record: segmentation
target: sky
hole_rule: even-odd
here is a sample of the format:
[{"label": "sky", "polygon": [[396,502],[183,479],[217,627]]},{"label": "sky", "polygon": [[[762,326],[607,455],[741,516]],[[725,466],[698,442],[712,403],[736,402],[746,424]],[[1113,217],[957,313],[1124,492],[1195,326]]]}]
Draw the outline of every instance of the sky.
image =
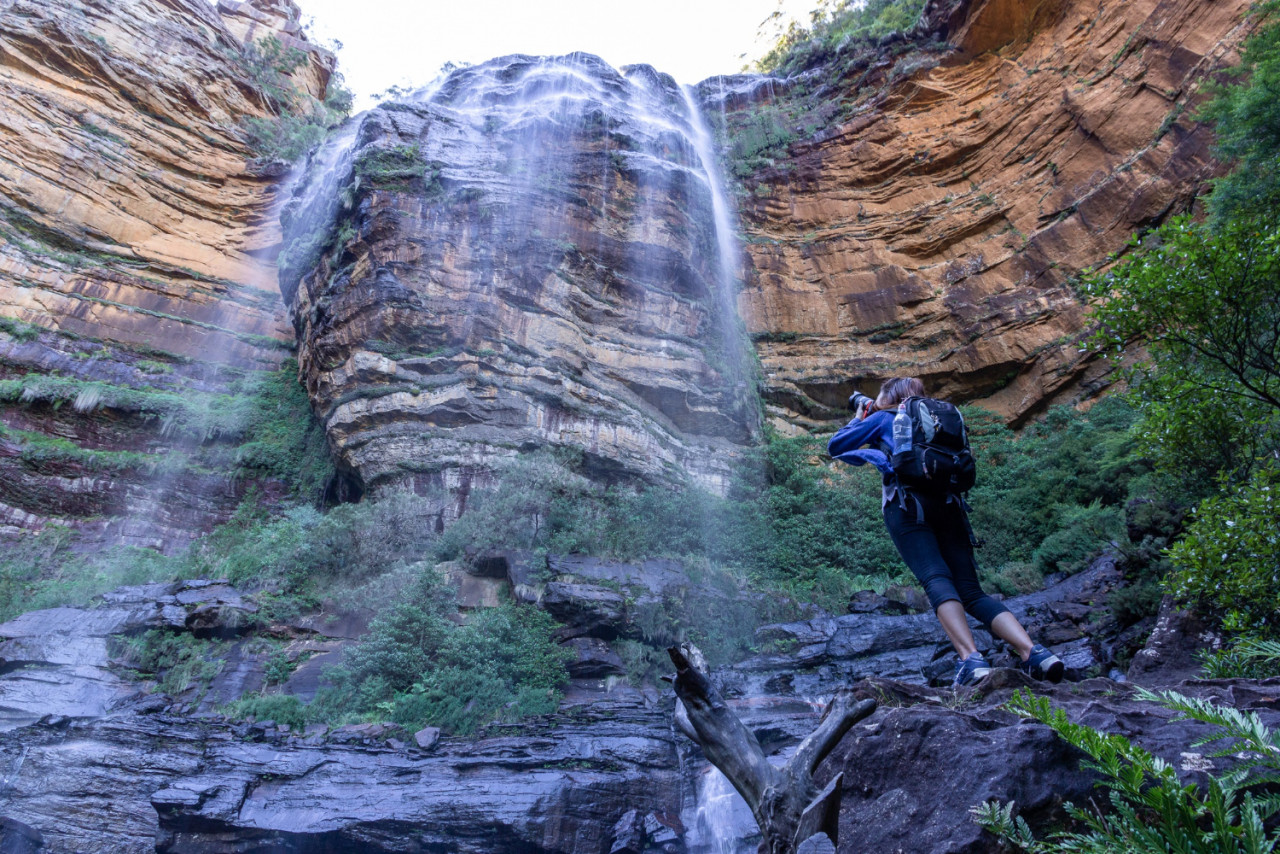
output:
[{"label": "sky", "polygon": [[394,85],[416,87],[432,81],[443,62],[479,62],[510,53],[551,55],[582,51],[598,54],[614,66],[646,62],[672,75],[678,82],[691,84],[717,74],[736,72],[766,49],[758,36],[759,25],[776,10],[804,19],[817,0],[487,0],[296,0],[313,39],[323,44],[340,40],[339,63],[347,84],[357,95],[357,109],[371,106],[374,95]]}]

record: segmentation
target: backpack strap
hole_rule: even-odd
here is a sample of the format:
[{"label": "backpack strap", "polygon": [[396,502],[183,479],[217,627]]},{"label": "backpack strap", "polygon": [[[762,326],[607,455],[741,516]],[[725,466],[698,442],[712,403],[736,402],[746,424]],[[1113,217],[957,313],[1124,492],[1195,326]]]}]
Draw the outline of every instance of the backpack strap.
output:
[{"label": "backpack strap", "polygon": [[948,495],[947,500],[949,504],[953,499],[958,503],[971,546],[976,549],[982,547],[986,542],[977,538],[971,523],[969,514],[971,510],[971,506],[967,503],[967,494],[952,493]]},{"label": "backpack strap", "polygon": [[925,521],[922,503],[917,495],[909,495],[907,488],[899,482],[897,486],[897,493],[900,507],[905,514],[907,512],[906,501],[907,497],[911,498],[915,504],[916,510],[916,523],[923,525]]}]

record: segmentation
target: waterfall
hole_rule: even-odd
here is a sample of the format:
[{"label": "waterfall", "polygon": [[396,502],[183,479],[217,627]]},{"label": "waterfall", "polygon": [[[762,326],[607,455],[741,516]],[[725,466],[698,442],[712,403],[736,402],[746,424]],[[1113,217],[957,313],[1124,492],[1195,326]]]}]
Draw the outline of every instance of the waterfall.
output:
[{"label": "waterfall", "polygon": [[280,287],[287,305],[293,301],[299,279],[314,266],[316,252],[335,226],[344,200],[343,189],[352,179],[351,171],[356,137],[364,113],[348,120],[305,161],[292,171],[279,198],[277,216],[281,225],[283,246],[278,259]]},{"label": "waterfall", "polygon": [[754,854],[760,837],[759,830],[749,808],[721,771],[708,765],[696,783],[696,804],[693,810],[690,833],[686,840],[690,854]]},{"label": "waterfall", "polygon": [[697,154],[710,189],[719,263],[719,278],[717,290],[718,307],[726,321],[721,326],[725,350],[730,355],[737,374],[735,381],[746,384],[747,370],[745,335],[738,322],[737,294],[739,287],[740,253],[736,226],[726,191],[726,185],[716,154],[713,135],[695,98],[693,89],[687,85],[680,88],[689,120],[691,133],[690,140]]}]

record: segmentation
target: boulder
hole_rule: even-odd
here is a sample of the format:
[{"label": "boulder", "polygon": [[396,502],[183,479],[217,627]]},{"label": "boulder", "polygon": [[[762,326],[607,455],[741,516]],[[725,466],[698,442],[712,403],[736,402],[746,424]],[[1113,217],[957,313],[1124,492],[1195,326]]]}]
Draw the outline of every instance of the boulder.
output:
[{"label": "boulder", "polygon": [[44,838],[37,830],[12,819],[0,817],[0,854],[37,854],[44,846]]},{"label": "boulder", "polygon": [[1218,648],[1222,645],[1221,635],[1210,627],[1202,616],[1178,608],[1170,596],[1163,599],[1153,628],[1145,646],[1135,654],[1127,672],[1129,680],[1150,685],[1171,685],[1199,675],[1201,668],[1197,653]]},{"label": "boulder", "polygon": [[627,625],[627,597],[617,590],[593,584],[561,582],[546,583],[539,605],[561,624],[560,634],[567,638],[586,636],[610,640],[622,634]]}]

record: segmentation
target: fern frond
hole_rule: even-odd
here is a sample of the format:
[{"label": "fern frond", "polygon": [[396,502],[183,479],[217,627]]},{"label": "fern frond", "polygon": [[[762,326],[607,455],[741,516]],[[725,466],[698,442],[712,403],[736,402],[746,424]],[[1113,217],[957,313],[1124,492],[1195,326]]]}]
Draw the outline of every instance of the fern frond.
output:
[{"label": "fern frond", "polygon": [[1242,759],[1246,767],[1260,766],[1280,770],[1280,737],[1266,726],[1257,714],[1219,705],[1207,700],[1187,697],[1171,690],[1157,693],[1138,687],[1137,696],[1141,699],[1155,703],[1178,713],[1174,720],[1195,720],[1216,727],[1217,731],[1195,741],[1192,746],[1196,747],[1227,739],[1238,742],[1215,751],[1212,755],[1218,757],[1235,755],[1243,750],[1247,755]]},{"label": "fern frond", "polygon": [[1280,662],[1280,641],[1272,640],[1253,639],[1242,642],[1235,647],[1235,652],[1245,658],[1270,662]]}]

